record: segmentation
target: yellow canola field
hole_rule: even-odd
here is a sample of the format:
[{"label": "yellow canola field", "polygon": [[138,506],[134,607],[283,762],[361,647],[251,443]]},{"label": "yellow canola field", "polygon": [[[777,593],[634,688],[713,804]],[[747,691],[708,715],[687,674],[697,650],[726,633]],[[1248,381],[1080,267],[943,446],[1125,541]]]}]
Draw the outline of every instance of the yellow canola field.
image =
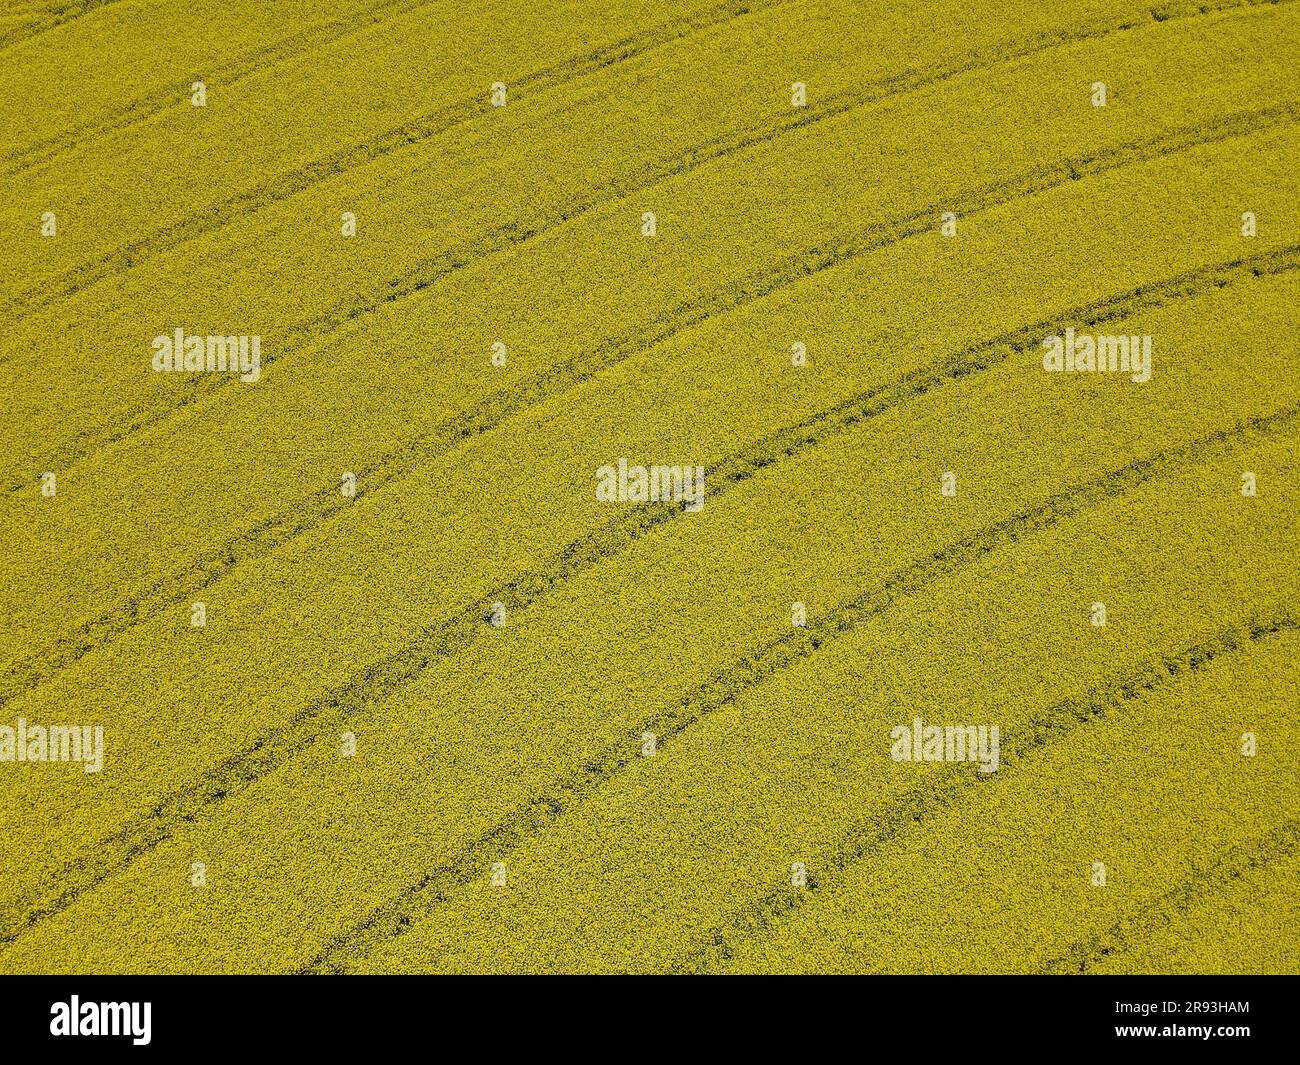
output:
[{"label": "yellow canola field", "polygon": [[[1300,238],[1300,11],[1290,3],[941,4],[922,39],[912,6],[893,2],[449,4],[414,0],[222,5],[96,3],[34,6],[1,22],[0,366],[5,372],[0,681],[0,971],[1285,972],[1300,964],[1300,772],[1297,768]],[[261,337],[256,382],[225,372],[154,372],[152,340],[176,331]],[[1044,371],[1045,338],[1078,334],[1151,338],[1150,377]],[[600,499],[600,468],[617,462],[701,467],[703,502]],[[103,769],[16,758],[18,722],[103,726]],[[997,725],[997,761],[900,759],[897,729]]]}]

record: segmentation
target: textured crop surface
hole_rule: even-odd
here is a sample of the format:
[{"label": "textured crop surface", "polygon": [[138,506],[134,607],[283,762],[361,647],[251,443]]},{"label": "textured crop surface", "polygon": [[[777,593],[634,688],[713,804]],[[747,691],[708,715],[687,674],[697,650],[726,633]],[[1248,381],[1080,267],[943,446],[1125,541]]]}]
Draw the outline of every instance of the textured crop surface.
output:
[{"label": "textured crop surface", "polygon": [[1300,2],[970,1],[877,0],[565,0],[541,4],[439,0],[23,0],[0,12],[0,909],[0,972],[726,972],[1279,973],[1300,967]]}]

